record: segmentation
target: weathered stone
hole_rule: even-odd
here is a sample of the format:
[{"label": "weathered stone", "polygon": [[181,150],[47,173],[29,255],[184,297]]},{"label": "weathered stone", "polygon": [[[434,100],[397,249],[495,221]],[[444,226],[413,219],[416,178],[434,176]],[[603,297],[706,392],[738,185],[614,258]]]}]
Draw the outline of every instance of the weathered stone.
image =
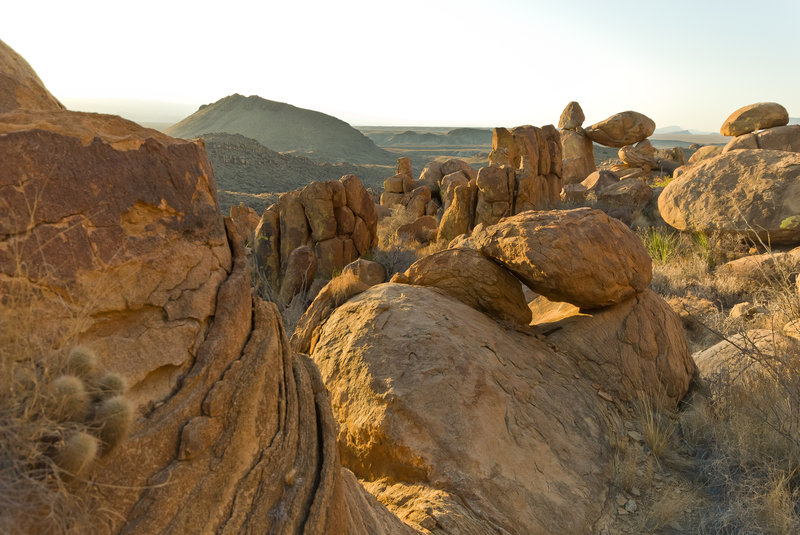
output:
[{"label": "weathered stone", "polygon": [[597,210],[579,208],[573,210],[540,212],[530,211],[508,218],[493,226],[476,226],[470,238],[472,247],[503,264],[533,291],[555,301],[564,301],[583,308],[596,308],[618,303],[647,288],[652,276],[650,258],[640,239],[622,223]]},{"label": "weathered stone", "polygon": [[410,158],[408,157],[401,157],[397,159],[396,174],[405,175],[410,176],[413,180],[413,175]]},{"label": "weathered stone", "polygon": [[420,259],[405,271],[409,284],[438,288],[450,296],[498,320],[525,325],[531,322],[531,312],[526,303],[520,283],[512,274],[478,252],[470,249],[447,249]]},{"label": "weathered stone", "polygon": [[353,242],[359,255],[365,255],[371,250],[372,244],[370,233],[366,223],[360,217],[356,217],[352,237]]},{"label": "weathered stone", "polygon": [[470,232],[474,221],[474,212],[477,190],[477,186],[472,183],[466,185],[456,186],[452,193],[454,193],[453,200],[444,213],[441,219],[437,235],[437,241],[449,242],[458,236]]},{"label": "weathered stone", "polygon": [[384,179],[383,186],[385,192],[392,193],[397,193],[402,194],[404,191],[404,182],[408,179],[408,175],[402,174],[397,174],[393,176]]},{"label": "weathered stone", "polygon": [[682,175],[668,184],[659,198],[658,206],[662,216],[667,223],[678,229],[708,232],[718,231],[743,236],[754,236],[774,244],[789,244],[800,243],[800,153],[756,149],[731,151],[702,161],[692,166]]},{"label": "weathered stone", "polygon": [[279,296],[281,305],[286,306],[294,296],[303,291],[308,290],[316,275],[317,261],[313,250],[309,246],[305,245],[293,250],[288,260],[286,272],[282,281]]},{"label": "weathered stone", "polygon": [[507,129],[502,127],[495,127],[493,131],[492,150],[489,155],[489,160],[490,166],[494,166],[498,167],[504,165],[514,166],[518,158],[517,146],[514,139],[514,135]]},{"label": "weathered stone", "polygon": [[754,134],[746,134],[733,138],[722,150],[722,152],[727,152],[731,150],[750,148],[755,148],[773,150],[779,150],[793,152],[800,152],[800,125],[789,125],[766,129]]},{"label": "weathered stone", "polygon": [[645,208],[653,197],[653,190],[637,177],[626,178],[604,188],[597,193],[597,207],[628,225],[632,224],[634,220]]},{"label": "weathered stone", "polygon": [[279,286],[280,276],[280,230],[279,213],[277,207],[274,203],[264,211],[254,234],[254,253],[257,267],[260,273],[271,288],[277,290]]},{"label": "weathered stone", "polygon": [[369,228],[375,228],[377,221],[377,214],[375,208],[375,204],[370,196],[357,176],[353,175],[345,175],[339,180],[344,186],[346,193],[347,205],[353,213],[353,214],[362,218]]},{"label": "weathered stone", "polygon": [[358,259],[359,255],[358,251],[352,238],[342,238],[342,250],[343,252],[342,257],[342,261],[344,265],[346,265]]},{"label": "weathered stone", "polygon": [[455,187],[462,185],[467,185],[469,182],[469,178],[461,171],[460,171],[446,175],[442,180],[440,186],[440,190],[444,208],[446,210],[452,202],[454,194]]},{"label": "weathered stone", "polygon": [[436,232],[438,227],[438,223],[435,217],[430,215],[425,215],[408,224],[401,225],[396,232],[397,237],[403,239],[409,239],[417,242],[421,244],[425,244],[432,240],[436,240]]},{"label": "weathered stone", "polygon": [[301,246],[309,243],[310,233],[303,206],[300,200],[300,191],[293,191],[281,194],[277,202],[280,226],[280,246],[281,272],[285,271],[289,256],[293,250]]},{"label": "weathered stone", "polygon": [[708,145],[699,148],[689,159],[688,162],[690,164],[694,164],[700,161],[719,155],[722,151],[723,147],[715,145]]},{"label": "weathered stone", "polygon": [[515,146],[515,156],[514,161],[510,163],[517,171],[525,174],[536,175],[539,171],[539,161],[540,157],[539,140],[542,134],[538,128],[528,125],[516,127],[512,129],[513,139]]},{"label": "weathered stone", "polygon": [[[343,238],[335,237],[330,239],[315,243],[314,250],[317,260],[317,272],[322,276],[328,278],[337,270],[341,269],[345,264]],[[356,228],[360,219],[361,218],[357,219]]]},{"label": "weathered stone", "polygon": [[562,174],[562,160],[563,156],[562,151],[562,147],[559,132],[553,125],[546,125],[541,128],[541,132],[547,142],[549,158],[550,163],[549,168],[546,172],[539,174],[548,175],[555,175],[560,177]]},{"label": "weathered stone", "polygon": [[564,185],[578,183],[584,180],[588,175],[596,170],[593,146],[592,141],[582,133],[571,130],[563,130],[559,133],[562,145],[562,176]]},{"label": "weathered stone", "polygon": [[440,185],[443,175],[441,167],[442,163],[443,162],[435,160],[428,163],[421,173],[419,179],[419,183],[428,187],[432,193],[438,193]]},{"label": "weathered stone", "polygon": [[252,208],[243,204],[230,206],[230,217],[236,228],[238,234],[244,239],[247,244],[253,244],[253,234],[259,223],[260,219],[256,211]]},{"label": "weathered stone", "polygon": [[404,193],[397,193],[385,192],[381,194],[380,201],[380,205],[386,207],[390,207],[394,206],[401,205],[404,197]]},{"label": "weathered stone", "polygon": [[789,121],[788,111],[778,103],[767,102],[763,102],[746,106],[737,110],[730,115],[723,124],[720,129],[720,133],[725,136],[737,136],[763,129],[787,125]]},{"label": "weathered stone", "polygon": [[425,215],[435,216],[441,207],[440,206],[435,199],[433,199],[427,203],[425,209]]},{"label": "weathered stone", "polygon": [[655,150],[648,140],[644,140],[634,145],[627,145],[619,149],[618,154],[619,158],[626,164],[631,167],[636,167],[643,168],[648,171],[657,167],[658,163],[655,158]]},{"label": "weathered stone", "polygon": [[473,167],[466,162],[460,159],[448,159],[441,164],[441,171],[443,177],[453,173],[462,172],[466,175],[468,179],[473,179],[477,177],[477,172]]},{"label": "weathered stone", "polygon": [[341,235],[351,234],[354,230],[355,224],[355,217],[350,209],[346,206],[334,208],[334,214],[336,222],[336,234]]},{"label": "weathered stone", "polygon": [[568,104],[563,111],[559,119],[558,128],[560,129],[573,131],[582,126],[585,119],[584,113],[578,102],[573,101],[568,103]]},{"label": "weathered stone", "polygon": [[311,237],[314,242],[323,241],[331,238],[336,235],[336,222],[330,188],[326,183],[316,181],[312,181],[301,190],[299,198],[304,210],[305,216],[311,231]]},{"label": "weathered stone", "polygon": [[369,286],[371,286],[385,282],[386,278],[386,269],[382,264],[364,259],[359,259],[350,263],[343,268],[342,274],[352,273],[360,280]]},{"label": "weathered stone", "polygon": [[577,205],[581,205],[586,201],[588,193],[587,187],[582,184],[578,183],[576,184],[565,184],[563,190],[563,201],[570,204]]},{"label": "weathered stone", "polygon": [[620,180],[614,172],[606,170],[599,170],[592,173],[584,180],[580,183],[586,188],[587,193],[596,193],[607,187],[616,183]]},{"label": "weathered stone", "polygon": [[345,207],[347,201],[345,188],[341,182],[334,180],[326,182],[329,189],[330,195],[334,208]]},{"label": "weathered stone", "polygon": [[406,211],[411,217],[418,218],[424,216],[427,203],[431,201],[431,192],[427,186],[420,186],[408,194],[407,195]]},{"label": "weathered stone", "polygon": [[514,175],[512,169],[507,166],[499,167],[494,165],[479,169],[476,183],[478,188],[477,195],[477,204],[475,210],[475,225],[482,223],[486,225],[491,225],[497,222],[503,217],[511,215],[514,189]]},{"label": "weathered stone", "polygon": [[593,141],[604,146],[615,147],[621,147],[639,142],[652,135],[655,129],[655,123],[648,117],[640,113],[632,111],[626,111],[612,116],[585,129],[585,134]]}]

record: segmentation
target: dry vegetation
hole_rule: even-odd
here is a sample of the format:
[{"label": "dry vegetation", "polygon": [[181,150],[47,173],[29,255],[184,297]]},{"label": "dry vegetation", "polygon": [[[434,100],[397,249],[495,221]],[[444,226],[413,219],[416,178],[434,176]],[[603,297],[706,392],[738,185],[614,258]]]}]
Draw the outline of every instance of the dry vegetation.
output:
[{"label": "dry vegetation", "polygon": [[[650,401],[639,404],[615,455],[618,515],[613,533],[800,534],[800,344],[781,334],[785,324],[800,317],[800,301],[796,284],[797,271],[776,261],[774,270],[764,270],[759,281],[748,281],[723,273],[717,267],[729,260],[750,253],[770,250],[766,243],[742,243],[731,238],[681,233],[664,229],[651,229],[641,234],[655,264],[652,288],[666,298],[682,316],[693,351],[703,350],[723,340],[734,346],[732,364],[701,377],[677,412],[666,411]],[[759,311],[755,314],[731,317],[730,310],[744,300]],[[628,504],[629,500],[636,501],[636,511]],[[762,329],[760,339],[753,330]]]}]

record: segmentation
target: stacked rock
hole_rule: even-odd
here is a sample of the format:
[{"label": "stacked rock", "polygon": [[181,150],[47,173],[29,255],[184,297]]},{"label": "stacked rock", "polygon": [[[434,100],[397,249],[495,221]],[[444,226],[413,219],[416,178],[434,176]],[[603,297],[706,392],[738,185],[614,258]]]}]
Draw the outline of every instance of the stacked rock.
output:
[{"label": "stacked rock", "polygon": [[788,125],[789,119],[788,112],[782,105],[775,103],[756,103],[739,109],[732,113],[721,127],[720,131],[723,135],[735,137],[724,147],[723,152],[738,149],[761,149],[778,150],[792,152],[800,152],[800,125]]},{"label": "stacked rock", "polygon": [[258,268],[272,292],[279,295],[283,305],[299,292],[309,287],[317,274],[326,277],[371,250],[377,240],[377,214],[374,202],[356,175],[345,175],[338,181],[312,182],[302,189],[285,193],[263,213],[255,232],[254,252]]},{"label": "stacked rock", "polygon": [[568,104],[562,113],[559,120],[560,137],[562,146],[562,172],[564,185],[581,182],[596,169],[592,140],[586,136],[582,127],[585,116],[579,104],[573,101]]},{"label": "stacked rock", "polygon": [[421,180],[414,180],[409,157],[401,157],[398,161],[395,175],[384,180],[384,191],[380,199],[380,205],[389,208],[396,206],[402,206],[409,215],[415,219],[427,215],[435,215],[439,206],[432,198],[432,187]]},{"label": "stacked rock", "polygon": [[530,210],[545,210],[559,207],[562,184],[562,147],[558,130],[551,125],[540,128],[527,125],[508,129],[499,127],[493,130],[493,146],[489,158],[490,165],[479,170],[476,179],[471,179],[465,184],[461,181],[441,181],[448,186],[444,196],[446,208],[439,224],[438,239],[450,241],[457,236],[469,232],[476,224],[493,225],[502,218]]}]

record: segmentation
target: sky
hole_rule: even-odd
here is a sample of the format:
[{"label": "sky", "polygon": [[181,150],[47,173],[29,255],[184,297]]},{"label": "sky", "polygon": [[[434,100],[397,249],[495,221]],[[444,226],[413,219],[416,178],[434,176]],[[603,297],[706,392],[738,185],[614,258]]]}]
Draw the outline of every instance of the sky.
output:
[{"label": "sky", "polygon": [[8,1],[0,18],[0,37],[31,64],[50,91],[72,109],[111,112],[124,106],[129,118],[142,121],[175,121],[206,104],[234,93],[259,96],[334,115],[354,125],[465,126],[507,126],[556,123],[565,105],[574,99],[580,103],[590,124],[627,109],[643,112],[660,127],[673,126],[716,132],[730,112],[754,102],[773,101],[785,105],[791,117],[800,117],[800,1],[677,0],[673,1],[555,0],[426,0],[248,1],[229,0],[46,1]]}]

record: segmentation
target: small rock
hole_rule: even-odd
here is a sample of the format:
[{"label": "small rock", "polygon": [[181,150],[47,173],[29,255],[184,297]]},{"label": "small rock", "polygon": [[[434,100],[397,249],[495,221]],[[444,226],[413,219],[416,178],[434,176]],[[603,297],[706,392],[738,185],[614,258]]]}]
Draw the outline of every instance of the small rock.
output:
[{"label": "small rock", "polygon": [[643,442],[644,438],[641,434],[635,431],[632,430],[627,433],[629,437],[638,442]]},{"label": "small rock", "polygon": [[624,510],[625,510],[630,513],[632,513],[636,512],[638,508],[637,504],[634,499],[630,499],[624,506]]},{"label": "small rock", "polygon": [[625,505],[626,504],[628,500],[624,495],[620,494],[619,493],[616,497],[616,501],[617,505],[621,507]]}]

